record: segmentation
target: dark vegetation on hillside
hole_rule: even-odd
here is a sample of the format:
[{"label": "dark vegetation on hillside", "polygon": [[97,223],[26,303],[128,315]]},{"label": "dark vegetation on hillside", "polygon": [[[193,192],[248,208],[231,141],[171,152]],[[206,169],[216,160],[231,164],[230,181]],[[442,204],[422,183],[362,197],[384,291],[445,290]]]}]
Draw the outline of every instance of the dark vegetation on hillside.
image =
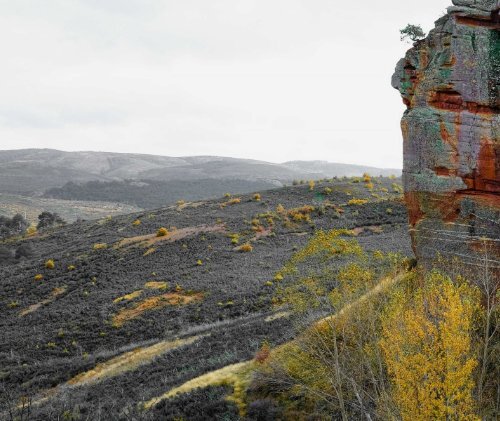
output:
[{"label": "dark vegetation on hillside", "polygon": [[15,235],[19,235],[24,233],[28,226],[28,223],[22,215],[16,213],[12,218],[0,216],[0,238],[2,239],[15,236]]},{"label": "dark vegetation on hillside", "polygon": [[247,193],[254,191],[270,189],[276,187],[274,183],[263,181],[239,180],[238,179],[230,180],[224,179],[220,180],[207,179],[203,180],[175,180],[169,181],[147,180],[131,180],[106,182],[102,181],[91,181],[84,183],[67,182],[63,187],[49,189],[43,197],[69,200],[102,201],[124,203],[146,209],[155,208],[175,203],[179,200],[185,200],[192,201],[213,198],[222,196],[228,191],[232,192]]},{"label": "dark vegetation on hillside", "polygon": [[321,161],[297,161],[278,164],[254,160],[211,156],[174,157],[151,155],[102,152],[67,152],[49,149],[0,150],[0,192],[30,196],[36,196],[53,187],[60,187],[69,181],[80,183],[91,181],[156,180],[161,181],[184,180],[197,181],[209,179],[220,180],[230,180],[234,179],[255,181],[262,180],[269,183],[283,182],[288,183],[295,179],[306,179],[339,176],[360,176],[365,172],[375,175],[382,175],[401,174],[401,170],[375,168],[366,166],[332,163]]},{"label": "dark vegetation on hillside", "polygon": [[[222,388],[193,392],[159,403],[146,412],[139,405],[205,373],[253,358],[265,342],[275,346],[288,341],[294,337],[297,326],[279,292],[288,283],[275,276],[287,261],[321,230],[347,229],[367,252],[396,252],[412,256],[406,228],[407,214],[402,202],[399,180],[384,178],[367,178],[318,182],[203,202],[182,202],[167,208],[50,228],[29,237],[13,237],[0,244],[11,253],[23,246],[30,247],[31,256],[1,268],[0,301],[0,329],[2,336],[0,347],[0,413],[9,420],[9,409],[16,414],[22,410],[16,405],[23,401],[34,419],[192,419],[198,407],[207,413],[206,419],[234,419],[239,410],[225,399]],[[260,414],[267,402],[257,402],[249,408],[248,414]]]}]

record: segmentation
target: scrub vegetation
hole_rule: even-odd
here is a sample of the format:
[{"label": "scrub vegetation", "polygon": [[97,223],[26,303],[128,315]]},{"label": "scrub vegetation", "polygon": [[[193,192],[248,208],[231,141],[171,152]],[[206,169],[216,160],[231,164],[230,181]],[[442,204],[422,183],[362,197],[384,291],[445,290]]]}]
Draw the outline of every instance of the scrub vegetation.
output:
[{"label": "scrub vegetation", "polygon": [[[252,401],[256,372],[265,368],[277,349],[301,336],[307,324],[298,310],[309,299],[299,285],[304,280],[307,291],[314,291],[322,302],[328,299],[337,282],[336,275],[348,261],[363,255],[395,253],[412,257],[406,226],[407,214],[400,195],[390,187],[399,180],[372,177],[372,183],[388,190],[375,199],[362,183],[352,183],[352,179],[316,180],[313,190],[306,184],[209,201],[183,204],[155,210],[63,225],[55,224],[34,235],[21,232],[5,238],[0,245],[12,257],[1,262],[0,317],[2,340],[0,347],[0,410],[2,419],[18,419],[29,410],[30,419],[197,419],[195,414],[204,414],[206,419],[238,419],[256,416],[275,405],[269,395]],[[312,305],[310,322],[326,317],[324,307]],[[325,261],[332,274],[313,281],[315,273],[320,273]],[[368,201],[362,206],[349,206],[351,195]],[[370,285],[374,285],[386,263],[378,265]],[[20,247],[30,252],[18,260],[13,256]],[[167,228],[167,234],[157,237],[160,227]],[[238,367],[236,371],[219,369]]]}]

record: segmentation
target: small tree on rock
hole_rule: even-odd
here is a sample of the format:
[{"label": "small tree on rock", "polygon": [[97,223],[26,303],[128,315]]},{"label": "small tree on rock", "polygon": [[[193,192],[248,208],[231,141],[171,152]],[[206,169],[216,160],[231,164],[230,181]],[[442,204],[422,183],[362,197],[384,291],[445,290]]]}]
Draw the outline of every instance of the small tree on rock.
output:
[{"label": "small tree on rock", "polygon": [[401,41],[406,41],[411,40],[409,41],[414,42],[422,39],[426,37],[425,33],[420,25],[416,25],[408,24],[405,28],[401,29],[400,32],[401,36],[400,37]]}]

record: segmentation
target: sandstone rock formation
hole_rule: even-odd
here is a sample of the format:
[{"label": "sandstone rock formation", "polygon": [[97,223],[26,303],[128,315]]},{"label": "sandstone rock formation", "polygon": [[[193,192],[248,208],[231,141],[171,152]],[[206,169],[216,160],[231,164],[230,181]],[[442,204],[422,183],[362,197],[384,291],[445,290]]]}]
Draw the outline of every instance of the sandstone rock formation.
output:
[{"label": "sandstone rock formation", "polygon": [[500,30],[500,0],[453,0],[454,5],[448,9],[448,13],[436,22],[436,26],[424,40],[416,42],[398,64],[392,81],[393,87],[399,90],[407,107],[401,123],[404,141],[404,169],[403,174],[406,200],[409,210],[414,251],[421,262],[428,266],[438,253],[451,263],[453,257],[478,270],[487,263],[495,275],[500,273]]}]

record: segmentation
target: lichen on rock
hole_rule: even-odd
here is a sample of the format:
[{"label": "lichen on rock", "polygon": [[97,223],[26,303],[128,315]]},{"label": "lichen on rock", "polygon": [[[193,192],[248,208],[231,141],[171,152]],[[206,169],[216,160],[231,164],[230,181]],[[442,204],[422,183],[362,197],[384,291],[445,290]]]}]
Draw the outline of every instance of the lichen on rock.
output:
[{"label": "lichen on rock", "polygon": [[425,264],[430,263],[438,253],[447,258],[456,257],[466,264],[476,266],[484,264],[484,247],[489,249],[488,261],[500,271],[500,75],[500,0],[453,0],[454,5],[448,9],[448,13],[437,21],[435,27],[423,41],[417,41],[398,64],[392,79],[392,86],[399,90],[407,107],[401,122],[404,142],[404,164],[403,177],[406,200],[409,210],[413,247],[418,258]]}]

